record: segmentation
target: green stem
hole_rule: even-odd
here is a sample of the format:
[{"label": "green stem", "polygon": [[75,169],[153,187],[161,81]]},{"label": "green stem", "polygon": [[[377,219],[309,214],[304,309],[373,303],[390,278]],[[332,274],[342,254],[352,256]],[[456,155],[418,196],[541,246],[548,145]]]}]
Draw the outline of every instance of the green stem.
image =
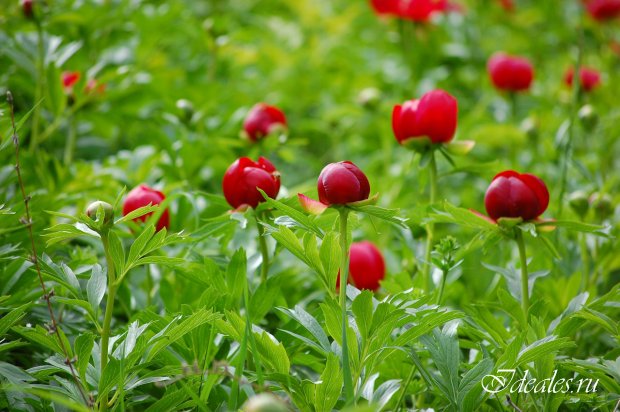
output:
[{"label": "green stem", "polygon": [[[427,237],[425,253],[423,276],[423,282],[424,290],[429,294],[431,287],[431,255],[434,238],[434,223],[427,223]],[[434,150],[432,149],[429,166],[430,174],[430,205],[432,205],[436,202],[437,190],[437,168]]]},{"label": "green stem", "polygon": [[258,237],[259,245],[262,257],[261,270],[261,278],[262,282],[266,282],[268,277],[269,265],[269,253],[267,244],[266,239],[264,235],[264,228],[261,224],[259,218],[259,214],[255,212],[255,218],[257,226],[258,233]]},{"label": "green stem", "polygon": [[519,228],[515,228],[515,233],[516,241],[518,246],[521,265],[521,281],[522,303],[522,307],[524,318],[525,325],[528,321],[528,315],[530,303],[529,302],[529,280],[527,266],[527,259],[525,245],[523,238],[522,232]]},{"label": "green stem", "polygon": [[563,213],[564,199],[567,183],[568,168],[572,155],[573,142],[575,133],[575,120],[578,115],[579,105],[581,94],[581,89],[580,70],[582,61],[583,43],[583,31],[580,25],[578,29],[577,55],[573,78],[572,97],[567,134],[567,139],[564,145],[561,159],[562,163],[560,185],[560,192],[557,201],[557,218],[560,219]]},{"label": "green stem", "polygon": [[77,135],[73,117],[71,115],[68,119],[69,128],[63,158],[65,166],[69,166],[73,159],[73,155],[75,150],[76,140],[76,135]]},{"label": "green stem", "polygon": [[37,30],[37,73],[34,104],[36,105],[33,113],[32,122],[32,131],[30,143],[30,150],[36,150],[39,142],[40,116],[40,111],[41,109],[39,103],[43,97],[45,77],[45,55],[43,30],[40,22],[37,20],[36,26]]},{"label": "green stem", "polygon": [[398,409],[398,411],[402,410],[402,404],[404,400],[406,393],[407,388],[413,377],[415,370],[416,370],[415,365],[411,365],[411,370],[403,386],[402,385],[402,390],[398,400],[396,404]]},{"label": "green stem", "polygon": [[445,286],[446,280],[448,273],[448,271],[442,271],[442,276],[438,293],[437,300],[437,305],[441,305]]},{"label": "green stem", "polygon": [[589,277],[590,266],[589,253],[586,240],[586,233],[579,233],[579,243],[583,268],[582,276],[581,281],[581,292],[588,291],[590,284],[590,275]]},{"label": "green stem", "polygon": [[[109,342],[110,330],[115,298],[117,288],[114,264],[111,255],[109,245],[108,230],[106,230],[101,233],[101,237],[106,258],[106,261],[108,269],[108,294],[106,304],[103,327],[101,333],[101,374],[103,374],[108,361]],[[108,407],[107,393],[105,394],[101,394],[100,406],[99,411],[106,411]]]},{"label": "green stem", "polygon": [[340,244],[341,248],[340,283],[340,301],[342,320],[342,364],[344,379],[344,387],[346,406],[352,403],[354,395],[352,378],[349,361],[347,338],[348,320],[346,304],[346,287],[348,279],[349,265],[348,222],[348,210],[344,208],[339,210],[340,218]]},{"label": "green stem", "polygon": [[249,294],[249,282],[246,282],[246,287],[244,291],[244,297],[246,316],[246,332],[249,341],[256,369],[257,378],[258,384],[261,388],[263,386],[263,382],[262,369],[260,357],[252,330],[252,326],[250,313]]}]

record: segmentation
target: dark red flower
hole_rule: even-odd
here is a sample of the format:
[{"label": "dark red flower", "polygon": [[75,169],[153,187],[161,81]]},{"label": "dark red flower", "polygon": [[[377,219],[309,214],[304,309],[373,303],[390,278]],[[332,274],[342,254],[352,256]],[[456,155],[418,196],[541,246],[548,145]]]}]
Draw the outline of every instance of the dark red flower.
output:
[{"label": "dark red flower", "polygon": [[268,135],[277,128],[285,128],[287,125],[287,121],[283,112],[274,106],[270,106],[264,103],[258,103],[251,109],[246,118],[243,125],[244,132],[250,140],[254,142]]},{"label": "dark red flower", "polygon": [[508,170],[496,175],[487,190],[485,197],[485,207],[488,214],[494,221],[502,217],[509,218],[515,218],[519,217],[526,221],[535,219],[539,216],[547,209],[549,202],[549,193],[545,184],[541,179],[534,175],[525,173],[521,174],[512,170]]},{"label": "dark red flower", "polygon": [[368,199],[370,192],[370,185],[368,179],[364,174],[356,165],[349,161],[328,164],[321,172],[318,179],[318,192],[320,202],[326,205],[351,203]]},{"label": "dark red flower", "polygon": [[25,17],[30,19],[34,17],[34,0],[22,0],[21,3],[23,13]]},{"label": "dark red flower", "polygon": [[507,11],[511,12],[515,10],[515,6],[513,0],[500,0],[500,5]]},{"label": "dark red flower", "polygon": [[442,90],[434,90],[423,95],[421,99],[407,101],[401,105],[394,106],[392,117],[392,126],[395,137],[401,144],[407,140],[412,138],[427,137],[434,143],[445,143],[451,141],[455,134],[457,123],[458,105],[456,99],[448,93]]},{"label": "dark red flower", "polygon": [[400,17],[416,22],[424,23],[429,21],[433,13],[442,11],[444,1],[443,0],[439,2],[432,0],[403,0],[401,6]]},{"label": "dark red flower", "polygon": [[[141,184],[129,192],[123,204],[123,214],[124,216],[135,210],[148,205],[160,205],[165,199],[165,195],[161,192],[151,188],[145,184]],[[166,208],[160,217],[156,225],[156,230],[158,231],[165,227],[165,228],[169,228],[170,222],[169,210]],[[134,221],[140,221],[144,222],[155,212],[152,212],[135,219]]]},{"label": "dark red flower", "polygon": [[529,89],[534,77],[534,70],[532,65],[527,59],[522,57],[510,56],[504,53],[500,52],[495,54],[489,59],[487,67],[491,80],[495,87],[500,90],[513,92],[524,91]]},{"label": "dark red flower", "polygon": [[269,197],[274,198],[278,195],[280,187],[280,175],[272,163],[264,157],[260,157],[257,163],[246,157],[242,157],[235,161],[227,170],[224,176],[222,184],[224,195],[228,203],[234,208],[238,208],[245,205],[255,208],[260,203],[264,201],[263,197],[257,189],[263,190]]},{"label": "dark red flower", "polygon": [[620,15],[620,0],[591,0],[587,2],[585,6],[587,10],[591,17],[598,21],[602,21],[609,20],[616,18]]},{"label": "dark red flower", "polygon": [[[594,69],[585,67],[581,67],[579,73],[580,80],[581,86],[584,90],[588,92],[600,85],[601,79],[600,73]],[[565,84],[572,88],[574,76],[574,68],[569,68],[565,74],[564,79]]]},{"label": "dark red flower", "polygon": [[68,93],[72,92],[73,88],[74,85],[79,81],[81,76],[80,72],[76,71],[68,71],[62,73],[61,78],[65,92]]},{"label": "dark red flower", "polygon": [[400,14],[401,6],[401,0],[370,0],[371,5],[376,14],[381,15],[390,15],[397,16]]},{"label": "dark red flower", "polygon": [[379,289],[381,280],[384,279],[386,270],[383,256],[377,247],[373,243],[366,241],[356,242],[351,244],[350,249],[349,278],[349,283],[353,283],[358,289],[365,289],[375,291]]}]

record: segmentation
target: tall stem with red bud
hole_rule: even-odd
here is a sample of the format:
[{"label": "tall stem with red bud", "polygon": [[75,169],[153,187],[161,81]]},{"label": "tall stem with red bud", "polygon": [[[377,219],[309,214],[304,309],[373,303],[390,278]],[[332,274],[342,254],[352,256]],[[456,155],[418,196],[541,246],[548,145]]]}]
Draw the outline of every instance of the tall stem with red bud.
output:
[{"label": "tall stem with red bud", "polygon": [[[426,292],[430,292],[430,285],[432,284],[431,273],[431,255],[434,239],[434,223],[427,223],[427,236],[425,254],[423,276],[423,287]],[[438,181],[436,160],[434,151],[431,150],[429,167],[430,187],[430,205],[432,205],[436,202],[437,192],[437,179]]]},{"label": "tall stem with red bud", "polygon": [[344,380],[344,389],[347,406],[353,401],[354,394],[352,378],[349,361],[349,354],[347,340],[348,318],[346,304],[346,287],[348,279],[349,269],[349,254],[348,231],[348,215],[349,211],[345,208],[341,208],[339,211],[340,235],[341,257],[340,273],[341,271],[339,298],[341,308],[342,322],[342,365]]},{"label": "tall stem with red bud", "polygon": [[527,267],[527,259],[525,245],[521,229],[515,227],[515,237],[517,244],[519,252],[520,261],[521,269],[521,304],[523,313],[524,321],[524,325],[527,325],[528,321],[528,316],[530,303],[529,298],[529,279]]}]

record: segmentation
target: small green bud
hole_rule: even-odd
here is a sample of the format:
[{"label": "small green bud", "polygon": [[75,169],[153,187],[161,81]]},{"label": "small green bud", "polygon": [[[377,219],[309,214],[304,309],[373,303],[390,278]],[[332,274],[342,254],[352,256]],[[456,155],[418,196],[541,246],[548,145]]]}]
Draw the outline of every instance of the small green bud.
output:
[{"label": "small green bud", "polygon": [[578,112],[578,116],[581,122],[583,128],[588,131],[592,131],[596,126],[598,122],[598,116],[594,109],[592,105],[588,104],[582,107]]},{"label": "small green bud", "polygon": [[290,410],[283,401],[276,396],[272,394],[268,393],[262,393],[249,398],[241,408],[242,412],[289,412]]},{"label": "small green bud", "polygon": [[195,109],[193,105],[189,100],[185,99],[180,99],[176,101],[176,107],[181,113],[182,118],[186,121],[187,121],[191,120],[195,112]]},{"label": "small green bud", "polygon": [[539,130],[538,123],[534,117],[528,117],[522,121],[520,125],[520,128],[526,135],[530,140],[537,140],[539,136]]},{"label": "small green bud", "polygon": [[612,216],[614,212],[614,208],[613,206],[611,197],[607,194],[603,193],[594,193],[590,198],[590,203],[594,211],[597,218],[601,220],[605,220]]},{"label": "small green bud", "polygon": [[370,87],[364,89],[359,92],[357,99],[358,103],[364,107],[371,109],[375,108],[378,104],[380,100],[381,94],[380,90],[374,87]]},{"label": "small green bud", "polygon": [[588,212],[590,206],[588,196],[584,191],[575,191],[569,195],[568,201],[571,208],[580,218],[584,218]]},{"label": "small green bud", "polygon": [[88,206],[86,210],[86,215],[95,221],[97,219],[98,211],[101,207],[103,210],[103,225],[104,227],[112,225],[114,220],[114,211],[113,207],[109,203],[101,201],[95,201]]}]

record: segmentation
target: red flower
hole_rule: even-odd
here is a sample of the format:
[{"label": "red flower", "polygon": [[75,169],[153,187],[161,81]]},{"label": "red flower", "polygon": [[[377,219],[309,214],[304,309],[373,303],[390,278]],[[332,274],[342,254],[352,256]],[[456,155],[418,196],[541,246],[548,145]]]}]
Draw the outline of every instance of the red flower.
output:
[{"label": "red flower", "polygon": [[328,164],[321,172],[318,179],[318,189],[319,199],[324,205],[343,204],[351,203],[368,199],[370,192],[370,185],[368,179],[364,174],[356,165],[349,161]]},{"label": "red flower", "polygon": [[235,161],[227,170],[224,176],[222,184],[224,195],[228,203],[234,208],[238,208],[245,205],[255,208],[260,203],[264,201],[263,197],[257,189],[263,190],[269,197],[274,198],[277,196],[280,188],[280,176],[273,164],[264,157],[260,157],[257,163],[246,157],[242,157]]},{"label": "red flower", "polygon": [[34,0],[22,0],[21,3],[22,8],[24,16],[30,19],[34,17],[34,9],[33,11],[34,5]]},{"label": "red flower", "polygon": [[383,256],[377,247],[373,243],[366,241],[352,243],[350,247],[350,259],[349,268],[350,274],[349,279],[349,283],[353,283],[358,289],[365,289],[375,291],[379,289],[381,280],[384,279],[386,270]]},{"label": "red flower", "polygon": [[[600,85],[601,79],[600,74],[597,70],[590,68],[585,67],[581,67],[579,73],[580,80],[581,86],[584,90],[588,92]],[[564,81],[566,85],[572,87],[573,83],[574,73],[574,68],[569,68],[565,74]]]},{"label": "red flower", "polygon": [[529,89],[534,77],[534,72],[533,67],[529,61],[525,58],[506,55],[505,53],[500,52],[495,54],[489,59],[487,67],[491,80],[495,87],[500,90],[515,92]]},{"label": "red flower", "polygon": [[66,93],[68,93],[72,92],[73,87],[79,80],[81,76],[80,72],[76,71],[72,71],[74,72],[63,72],[61,76],[62,82]]},{"label": "red flower", "polygon": [[511,12],[515,10],[515,6],[513,0],[500,0],[500,3],[503,8],[507,11]]},{"label": "red flower", "polygon": [[250,140],[254,142],[268,135],[277,128],[284,128],[287,126],[287,122],[284,113],[274,106],[270,106],[264,103],[258,103],[251,109],[246,118],[243,125],[244,132]]},{"label": "red flower", "polygon": [[400,14],[401,6],[401,0],[370,0],[371,5],[377,15],[392,15],[397,16]]},{"label": "red flower", "polygon": [[485,207],[489,216],[494,220],[504,217],[509,218],[515,218],[519,217],[526,221],[535,219],[539,216],[547,209],[549,201],[549,192],[544,182],[536,176],[531,174],[521,174],[511,170],[507,170],[495,176],[486,193],[485,198]]},{"label": "red flower", "polygon": [[458,106],[455,98],[448,93],[442,90],[434,90],[423,95],[421,99],[407,101],[401,105],[394,106],[392,117],[392,126],[395,137],[401,144],[407,140],[412,138],[427,137],[434,143],[445,143],[451,141],[455,134],[457,123]]},{"label": "red flower", "polygon": [[88,93],[97,92],[98,94],[102,94],[105,92],[106,88],[106,84],[104,83],[98,83],[97,80],[93,79],[89,79],[85,87],[85,93],[90,94]]},{"label": "red flower", "polygon": [[585,6],[587,10],[591,17],[598,21],[610,20],[620,16],[620,0],[589,0]]},{"label": "red flower", "polygon": [[424,23],[429,21],[434,13],[448,11],[449,5],[448,0],[405,0],[401,5],[400,17],[417,22]]},{"label": "red flower", "polygon": [[[144,184],[141,184],[129,192],[123,204],[123,214],[124,216],[135,210],[148,205],[160,205],[165,199],[165,195],[161,192],[155,190]],[[156,225],[156,230],[158,231],[165,227],[165,228],[169,228],[170,222],[169,210],[166,208],[160,217]],[[152,212],[135,219],[134,221],[140,221],[144,222],[155,212]]]}]

